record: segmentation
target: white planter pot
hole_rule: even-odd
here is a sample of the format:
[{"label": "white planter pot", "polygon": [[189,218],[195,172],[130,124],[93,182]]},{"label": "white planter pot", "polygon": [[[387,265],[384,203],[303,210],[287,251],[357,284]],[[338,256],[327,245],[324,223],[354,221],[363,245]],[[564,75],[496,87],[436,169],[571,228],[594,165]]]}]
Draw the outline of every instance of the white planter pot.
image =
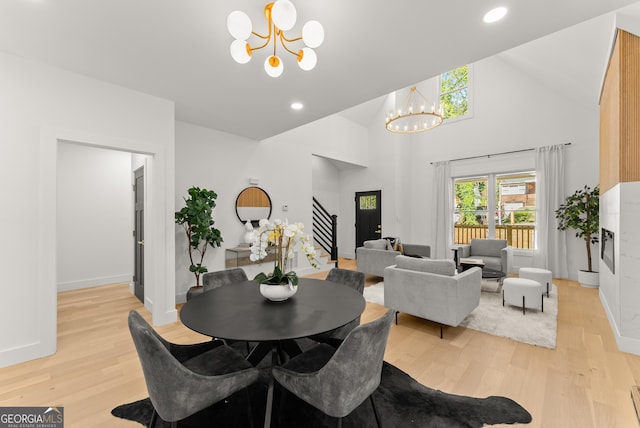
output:
[{"label": "white planter pot", "polygon": [[290,284],[280,285],[274,285],[264,284],[260,283],[260,292],[263,296],[272,301],[282,301],[286,300],[292,296],[297,292],[298,286],[294,286]]},{"label": "white planter pot", "polygon": [[578,270],[578,281],[583,287],[592,288],[599,288],[599,272]]}]

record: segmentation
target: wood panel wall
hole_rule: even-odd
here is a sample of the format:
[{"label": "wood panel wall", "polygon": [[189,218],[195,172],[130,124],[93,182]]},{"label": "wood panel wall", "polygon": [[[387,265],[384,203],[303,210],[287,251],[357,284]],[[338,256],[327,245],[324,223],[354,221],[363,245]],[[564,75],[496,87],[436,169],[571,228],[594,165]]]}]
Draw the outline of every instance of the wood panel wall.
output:
[{"label": "wood panel wall", "polygon": [[620,30],[621,49],[620,56],[621,65],[620,76],[621,91],[620,104],[620,116],[621,120],[620,127],[620,182],[640,181],[640,37]]},{"label": "wood panel wall", "polygon": [[620,98],[620,66],[619,62],[620,54],[620,47],[618,42],[616,41],[608,66],[602,91],[600,102],[600,193],[602,194],[616,185],[620,181],[619,172],[619,164],[620,126],[619,122]]},{"label": "wood panel wall", "polygon": [[620,182],[640,181],[640,37],[618,29],[615,45],[609,63],[603,87],[600,105],[600,190],[602,194]]}]

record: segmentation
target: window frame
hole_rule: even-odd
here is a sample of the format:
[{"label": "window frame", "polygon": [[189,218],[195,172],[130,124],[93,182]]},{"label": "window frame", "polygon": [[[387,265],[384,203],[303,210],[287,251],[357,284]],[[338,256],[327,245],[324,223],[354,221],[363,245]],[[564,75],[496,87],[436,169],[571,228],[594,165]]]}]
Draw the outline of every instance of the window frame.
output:
[{"label": "window frame", "polygon": [[455,89],[457,90],[443,93],[442,90],[442,76],[446,73],[466,65],[467,69],[467,111],[464,115],[443,119],[442,125],[453,123],[463,120],[471,119],[473,115],[473,64],[466,64],[455,68],[451,70],[447,70],[445,73],[441,73],[438,77],[437,89],[438,93],[438,105],[440,106],[443,94],[444,95],[458,91],[464,88]]},{"label": "window frame", "polygon": [[[451,178],[452,194],[451,219],[452,223],[450,239],[454,246],[462,244],[455,243],[456,237],[456,224],[455,217],[458,211],[456,204],[456,186],[457,182],[471,180],[486,181],[487,189],[487,213],[492,212],[501,212],[499,205],[489,207],[489,203],[497,203],[497,196],[499,191],[497,179],[502,176],[526,174],[533,174],[537,184],[537,171],[526,168],[525,169],[506,172],[499,171],[453,176]],[[487,238],[496,239],[496,226],[502,224],[495,219],[495,215],[487,215]],[[537,220],[533,222],[533,231],[532,248],[527,248],[513,247],[513,249],[519,252],[530,253],[536,250],[537,241],[536,237],[538,224]],[[533,211],[536,219],[539,211],[537,203]]]}]

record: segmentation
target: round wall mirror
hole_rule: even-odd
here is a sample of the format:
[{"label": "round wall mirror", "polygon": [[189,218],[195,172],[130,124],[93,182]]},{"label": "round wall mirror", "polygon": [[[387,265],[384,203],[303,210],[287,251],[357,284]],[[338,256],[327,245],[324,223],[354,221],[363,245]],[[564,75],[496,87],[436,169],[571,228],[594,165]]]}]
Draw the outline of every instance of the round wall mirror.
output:
[{"label": "round wall mirror", "polygon": [[246,223],[246,221],[250,221],[253,226],[257,227],[260,219],[269,219],[272,211],[271,199],[267,193],[262,189],[258,187],[248,187],[241,191],[236,200],[236,212],[238,217],[241,222]]}]

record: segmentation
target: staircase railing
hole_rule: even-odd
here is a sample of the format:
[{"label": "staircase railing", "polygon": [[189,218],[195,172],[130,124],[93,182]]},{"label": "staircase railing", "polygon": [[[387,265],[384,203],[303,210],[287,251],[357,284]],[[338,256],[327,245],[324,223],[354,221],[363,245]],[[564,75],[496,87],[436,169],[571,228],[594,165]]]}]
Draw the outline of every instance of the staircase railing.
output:
[{"label": "staircase railing", "polygon": [[312,227],[314,242],[329,254],[332,261],[335,262],[335,266],[338,267],[337,227],[337,215],[333,215],[329,213],[315,197],[313,197],[313,222]]}]

